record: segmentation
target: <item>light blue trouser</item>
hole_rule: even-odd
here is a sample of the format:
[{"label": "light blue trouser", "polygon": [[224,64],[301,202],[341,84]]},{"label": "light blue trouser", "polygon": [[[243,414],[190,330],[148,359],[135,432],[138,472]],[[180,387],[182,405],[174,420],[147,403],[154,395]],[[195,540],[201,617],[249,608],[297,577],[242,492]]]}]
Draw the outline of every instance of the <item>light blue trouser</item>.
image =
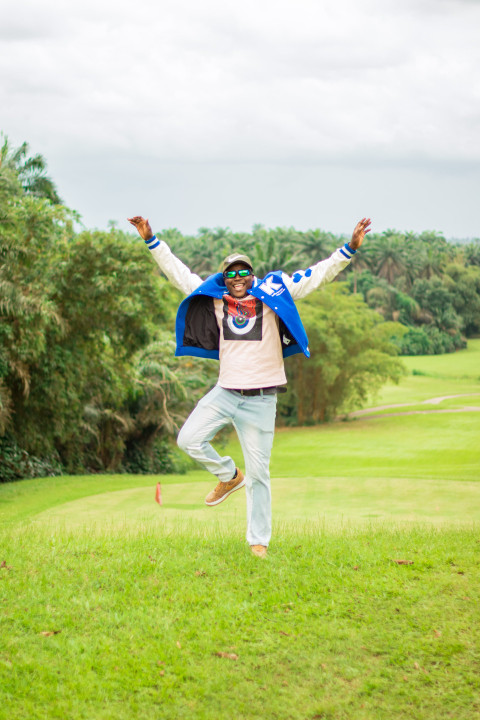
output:
[{"label": "light blue trouser", "polygon": [[247,508],[247,542],[251,545],[261,544],[267,547],[271,536],[271,499],[269,465],[273,441],[276,411],[276,395],[243,396],[235,391],[226,390],[217,385],[201,399],[181,429],[177,440],[179,447],[223,482],[227,482],[234,478],[236,463],[228,456],[221,457],[210,443],[219,430],[231,423],[235,428],[241,444],[245,462],[245,477]]}]

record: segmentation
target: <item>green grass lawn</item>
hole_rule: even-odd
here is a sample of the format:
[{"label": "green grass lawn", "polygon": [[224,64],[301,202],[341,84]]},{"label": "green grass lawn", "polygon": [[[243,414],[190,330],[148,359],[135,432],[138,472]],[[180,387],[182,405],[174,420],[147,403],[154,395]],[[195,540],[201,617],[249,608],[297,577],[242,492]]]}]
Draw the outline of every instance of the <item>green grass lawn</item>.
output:
[{"label": "green grass lawn", "polygon": [[435,377],[447,377],[457,380],[471,378],[480,381],[480,338],[469,340],[467,349],[451,353],[434,356],[414,356],[402,358],[409,369],[413,372],[423,372],[425,375]]},{"label": "green grass lawn", "polygon": [[[274,516],[280,521],[327,520],[331,523],[360,522],[374,518],[384,521],[429,522],[437,525],[451,521],[465,523],[480,522],[479,481],[480,455],[480,412],[458,414],[420,415],[356,420],[319,427],[290,430],[281,429],[277,432],[271,466]],[[234,494],[229,502],[214,508],[207,508],[202,501],[212,485],[210,477],[204,471],[195,471],[183,476],[94,476],[36,479],[0,486],[0,520],[7,524],[28,521],[47,526],[102,528],[106,522],[118,526],[133,526],[143,521],[159,524],[187,520],[203,524],[215,521],[244,524],[245,500],[242,492]],[[154,501],[154,491],[157,480],[162,481],[164,505],[160,508]],[[224,450],[237,458],[241,457],[239,444],[233,438]]]},{"label": "green grass lawn", "polygon": [[0,532],[0,544],[4,565],[0,570],[0,717],[10,720],[56,718],[108,720],[202,718],[270,719],[388,720],[395,718],[471,720],[480,713],[480,666],[478,610],[480,602],[479,565],[480,538],[477,530],[386,527],[326,529],[319,524],[277,526],[273,549],[265,561],[254,558],[233,532],[194,524],[169,531],[147,524],[121,530],[104,528],[104,534],[30,527]]},{"label": "green grass lawn", "polygon": [[[391,384],[385,385],[377,396],[371,399],[371,405],[381,405],[395,403],[417,403],[431,398],[464,393],[476,393],[477,397],[472,399],[478,404],[480,388],[480,339],[469,340],[467,350],[436,356],[419,356],[402,358],[409,374],[397,385]],[[470,404],[467,398],[463,398],[464,404]]]},{"label": "green grass lawn", "polygon": [[[205,507],[202,500],[213,484],[205,472],[159,477],[114,475],[34,479],[0,486],[0,718],[11,720],[166,718],[308,720],[404,720],[471,720],[480,715],[480,412],[357,418],[325,426],[277,431],[271,466],[275,532],[266,561],[253,557],[244,542],[246,500],[240,491],[216,508]],[[451,356],[406,359],[411,371],[399,388],[387,386],[371,404],[409,403],[404,409],[425,409],[424,399],[476,392],[478,397],[444,400],[430,407],[451,410],[480,403],[480,340]],[[163,506],[153,502],[156,481],[162,480]],[[239,443],[231,437],[225,450],[240,459]]]}]

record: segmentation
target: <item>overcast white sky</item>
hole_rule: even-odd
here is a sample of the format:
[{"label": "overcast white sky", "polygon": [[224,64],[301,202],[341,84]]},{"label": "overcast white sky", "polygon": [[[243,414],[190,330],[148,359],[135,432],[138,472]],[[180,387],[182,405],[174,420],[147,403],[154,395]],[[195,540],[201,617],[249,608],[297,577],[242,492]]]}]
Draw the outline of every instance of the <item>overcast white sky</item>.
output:
[{"label": "overcast white sky", "polygon": [[374,231],[435,229],[457,238],[480,236],[480,0],[207,0],[13,0],[0,0],[0,127],[16,146],[26,139],[33,153],[43,154],[64,201],[80,213],[86,226],[105,228],[111,218],[127,229],[126,215],[147,214],[156,230],[176,226],[183,232],[194,232],[201,226],[228,226],[234,230],[250,230],[254,223],[349,232],[360,217],[372,216]]}]

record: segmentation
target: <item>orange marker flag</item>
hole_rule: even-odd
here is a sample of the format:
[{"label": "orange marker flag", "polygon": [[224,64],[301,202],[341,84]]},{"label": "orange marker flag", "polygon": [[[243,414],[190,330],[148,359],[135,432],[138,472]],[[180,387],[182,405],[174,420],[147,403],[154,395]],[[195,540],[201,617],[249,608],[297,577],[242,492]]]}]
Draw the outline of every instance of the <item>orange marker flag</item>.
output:
[{"label": "orange marker flag", "polygon": [[161,486],[161,484],[159,481],[156,486],[155,501],[160,505],[162,505]]}]

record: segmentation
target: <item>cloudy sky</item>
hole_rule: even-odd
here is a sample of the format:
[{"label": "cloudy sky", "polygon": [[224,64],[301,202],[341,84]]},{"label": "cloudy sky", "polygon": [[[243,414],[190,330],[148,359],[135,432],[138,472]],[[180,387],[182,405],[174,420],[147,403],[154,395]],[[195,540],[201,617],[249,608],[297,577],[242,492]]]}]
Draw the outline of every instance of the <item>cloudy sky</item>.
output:
[{"label": "cloudy sky", "polygon": [[372,216],[375,230],[437,230],[456,238],[480,237],[480,0],[144,0],[68,0],[0,0],[0,128],[16,146],[26,139],[33,153],[43,153],[65,203],[80,212],[87,227],[105,228],[111,218],[127,229],[126,215],[147,214],[156,230],[173,226],[190,233],[203,226],[250,230],[254,223],[349,232],[359,217]]}]

